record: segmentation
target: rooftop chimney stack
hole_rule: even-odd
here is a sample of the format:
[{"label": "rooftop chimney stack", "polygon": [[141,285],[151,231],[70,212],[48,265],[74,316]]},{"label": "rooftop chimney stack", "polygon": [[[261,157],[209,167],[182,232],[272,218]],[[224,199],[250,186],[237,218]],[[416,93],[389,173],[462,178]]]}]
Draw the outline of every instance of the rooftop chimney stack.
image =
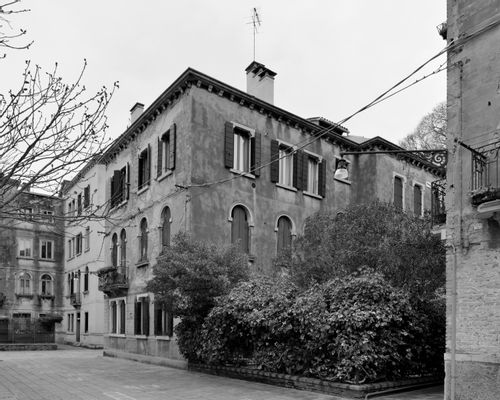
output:
[{"label": "rooftop chimney stack", "polygon": [[274,104],[274,78],[277,74],[260,63],[254,61],[246,68],[247,80],[247,93],[271,104]]},{"label": "rooftop chimney stack", "polygon": [[130,124],[132,125],[138,118],[142,113],[144,109],[144,104],[138,102],[131,108],[130,113],[130,120],[131,118]]}]

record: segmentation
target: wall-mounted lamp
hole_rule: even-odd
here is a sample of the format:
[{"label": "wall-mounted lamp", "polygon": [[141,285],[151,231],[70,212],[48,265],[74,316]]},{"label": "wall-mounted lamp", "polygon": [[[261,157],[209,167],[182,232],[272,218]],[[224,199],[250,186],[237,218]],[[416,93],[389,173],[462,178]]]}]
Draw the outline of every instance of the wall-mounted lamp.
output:
[{"label": "wall-mounted lamp", "polygon": [[341,159],[337,161],[336,172],[335,170],[334,178],[337,179],[347,180],[349,176],[348,169],[348,164],[347,160],[343,159]]}]

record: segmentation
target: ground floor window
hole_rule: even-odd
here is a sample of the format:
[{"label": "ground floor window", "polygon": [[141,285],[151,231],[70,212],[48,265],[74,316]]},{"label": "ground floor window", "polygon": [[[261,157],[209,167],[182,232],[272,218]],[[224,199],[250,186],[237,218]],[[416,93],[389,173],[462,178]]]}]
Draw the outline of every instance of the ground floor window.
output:
[{"label": "ground floor window", "polygon": [[67,315],[67,331],[69,332],[73,332],[74,330],[74,314],[71,313]]},{"label": "ground floor window", "polygon": [[88,333],[89,329],[89,314],[90,313],[86,312],[84,314],[84,333]]},{"label": "ground floor window", "polygon": [[172,313],[168,311],[165,304],[155,303],[154,308],[154,316],[155,336],[173,336],[173,317]]},{"label": "ground floor window", "polygon": [[124,299],[117,299],[110,301],[110,333],[121,334],[125,334],[125,326],[126,304]]},{"label": "ground floor window", "polygon": [[136,299],[135,305],[134,322],[134,333],[137,335],[149,335],[149,296],[141,296]]}]

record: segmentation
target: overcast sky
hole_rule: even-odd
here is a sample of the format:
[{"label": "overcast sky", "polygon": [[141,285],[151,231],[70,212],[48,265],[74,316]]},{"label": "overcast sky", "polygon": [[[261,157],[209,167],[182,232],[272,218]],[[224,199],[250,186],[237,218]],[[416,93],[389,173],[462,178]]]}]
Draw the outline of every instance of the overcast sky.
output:
[{"label": "overcast sky", "polygon": [[[91,91],[103,85],[111,87],[115,80],[121,83],[108,112],[111,137],[117,137],[128,125],[130,109],[138,100],[148,106],[187,68],[191,67],[242,90],[246,90],[245,69],[253,59],[252,9],[256,6],[261,16],[262,24],[257,35],[256,59],[277,73],[275,84],[275,105],[305,118],[319,116],[339,121],[376,97],[443,48],[446,44],[437,33],[436,26],[446,20],[446,0],[267,0],[185,0],[181,1],[159,0],[91,0],[79,1],[57,0],[23,0],[21,5],[32,10],[28,13],[10,18],[15,29],[21,27],[28,29],[27,38],[36,41],[29,50],[10,52],[5,60],[0,61],[0,89],[19,87],[24,60],[29,59],[49,71],[56,61],[64,78],[69,82],[76,78],[85,58],[89,62],[84,81]],[[365,112],[345,124],[353,135],[381,136],[396,143],[414,129],[421,117],[446,98],[446,72],[441,72]],[[411,81],[433,70],[446,59],[442,56]]]}]

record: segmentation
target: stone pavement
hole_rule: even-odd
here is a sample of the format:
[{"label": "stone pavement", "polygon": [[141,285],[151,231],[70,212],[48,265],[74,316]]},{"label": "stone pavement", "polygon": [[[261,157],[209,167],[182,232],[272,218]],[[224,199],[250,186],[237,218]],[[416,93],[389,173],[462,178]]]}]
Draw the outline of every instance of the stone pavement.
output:
[{"label": "stone pavement", "polygon": [[[161,399],[182,400],[208,399],[213,400],[278,400],[293,399],[316,400],[344,400],[337,397],[226,378],[113,358],[103,357],[102,350],[93,350],[66,347],[61,350],[53,351],[32,351],[0,352],[0,400],[157,400]],[[377,399],[434,400],[443,399],[442,393],[439,398],[423,393],[423,397],[400,397],[408,394],[388,397],[381,397]]]}]

